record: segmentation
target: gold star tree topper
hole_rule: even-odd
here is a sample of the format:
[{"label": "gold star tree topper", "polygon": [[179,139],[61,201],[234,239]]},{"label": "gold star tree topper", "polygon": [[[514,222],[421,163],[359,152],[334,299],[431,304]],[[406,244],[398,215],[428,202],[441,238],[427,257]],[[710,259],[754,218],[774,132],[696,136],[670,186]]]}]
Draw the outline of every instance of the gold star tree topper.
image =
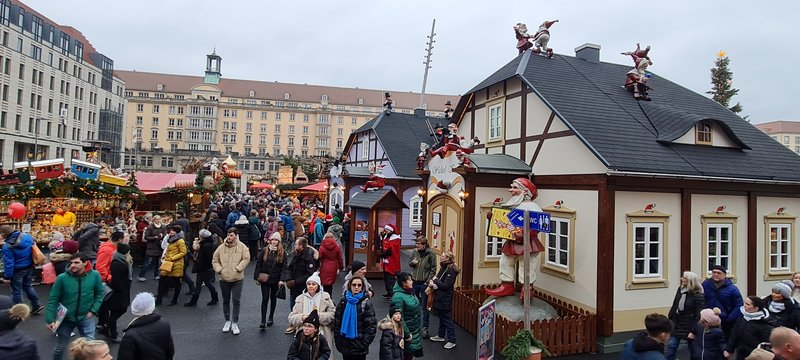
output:
[{"label": "gold star tree topper", "polygon": [[718,59],[719,58],[723,58],[727,56],[727,54],[724,50],[720,50],[717,54]]}]

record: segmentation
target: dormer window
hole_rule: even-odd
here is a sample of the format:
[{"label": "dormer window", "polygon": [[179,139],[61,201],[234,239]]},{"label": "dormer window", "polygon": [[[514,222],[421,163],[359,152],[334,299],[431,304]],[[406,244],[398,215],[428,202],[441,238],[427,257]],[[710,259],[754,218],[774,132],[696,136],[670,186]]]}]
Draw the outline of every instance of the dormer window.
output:
[{"label": "dormer window", "polygon": [[164,85],[160,83],[158,84],[157,85],[157,91],[163,91],[164,89]]},{"label": "dormer window", "polygon": [[255,97],[255,92],[254,90],[250,90],[249,93],[249,97]]},{"label": "dormer window", "polygon": [[364,104],[364,100],[363,98],[359,98],[358,101],[358,105],[362,105]]},{"label": "dormer window", "polygon": [[285,93],[284,95],[284,99],[287,100],[291,99],[290,98],[290,94],[289,93]]},{"label": "dormer window", "polygon": [[696,137],[696,144],[703,145],[713,145],[712,140],[712,127],[710,123],[706,122],[698,122],[695,127]]},{"label": "dormer window", "polygon": [[321,97],[321,101],[328,101],[328,95],[324,94]]}]

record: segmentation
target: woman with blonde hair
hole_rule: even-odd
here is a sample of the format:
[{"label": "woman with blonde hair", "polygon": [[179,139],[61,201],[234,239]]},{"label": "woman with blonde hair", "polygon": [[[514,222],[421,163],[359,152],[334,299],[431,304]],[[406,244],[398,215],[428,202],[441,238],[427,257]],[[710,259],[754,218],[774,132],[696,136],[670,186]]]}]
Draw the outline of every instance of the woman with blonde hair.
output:
[{"label": "woman with blonde hair", "polygon": [[[445,349],[451,349],[456,346],[456,339],[452,316],[453,290],[456,278],[460,272],[455,263],[454,254],[449,251],[444,251],[440,257],[439,271],[435,277],[430,281],[428,286],[435,290],[435,295],[433,303],[432,310],[440,319],[438,332],[437,336],[430,337],[430,340],[436,342],[448,341],[444,346]],[[424,303],[423,306],[428,306]]]},{"label": "woman with blonde hair", "polygon": [[108,346],[103,340],[91,340],[84,337],[79,337],[73,341],[69,346],[70,359],[77,360],[108,360],[113,359]]},{"label": "woman with blonde hair", "polygon": [[792,284],[791,288],[792,288],[791,296],[795,301],[800,302],[800,271],[798,271],[793,274],[790,281]]},{"label": "woman with blonde hair", "polygon": [[[692,331],[700,319],[700,313],[705,307],[705,298],[699,277],[695,272],[684,271],[680,279],[680,285],[677,291],[671,308],[668,315],[669,319],[673,322],[674,327],[667,344],[665,348],[665,358],[669,360],[674,360],[676,356],[676,352],[679,345],[682,340],[688,341],[687,335]],[[690,354],[692,349],[690,346]]]}]

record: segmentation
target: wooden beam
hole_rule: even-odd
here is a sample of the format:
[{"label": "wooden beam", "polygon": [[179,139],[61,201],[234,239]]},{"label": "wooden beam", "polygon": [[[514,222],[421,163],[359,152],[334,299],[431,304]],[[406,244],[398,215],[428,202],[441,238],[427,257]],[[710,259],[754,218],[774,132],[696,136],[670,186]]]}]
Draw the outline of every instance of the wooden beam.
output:
[{"label": "wooden beam", "polygon": [[611,336],[613,332],[614,308],[614,252],[615,246],[614,242],[615,214],[615,189],[612,180],[598,188],[598,218],[597,269],[596,273],[597,285],[597,333],[602,336]]},{"label": "wooden beam", "polygon": [[[525,137],[527,130],[527,110],[526,112],[527,104],[527,93],[526,91],[527,87],[524,82],[520,81],[522,87],[520,92],[523,94],[521,99],[520,114],[520,122],[521,120],[520,129],[520,138]],[[525,161],[526,157],[526,142],[522,142],[520,145],[520,152],[519,158]]]},{"label": "wooden beam", "polygon": [[757,265],[756,263],[758,256],[754,256],[759,253],[757,246],[758,242],[757,237],[757,211],[758,199],[756,194],[752,192],[748,194],[747,205],[747,253],[752,255],[746,257],[747,259],[746,269],[747,273],[747,279],[746,281],[748,294],[756,294],[756,283]]},{"label": "wooden beam", "polygon": [[466,190],[469,195],[466,199],[464,205],[464,210],[462,214],[463,218],[462,249],[462,275],[461,284],[473,284],[473,264],[476,263],[475,258],[475,250],[474,252],[476,232],[474,231],[475,219],[478,215],[474,216],[476,207],[474,198],[476,186],[474,181],[466,181]]},{"label": "wooden beam", "polygon": [[[541,138],[537,144],[536,149],[529,163],[529,166],[533,167],[543,145],[545,138]],[[552,110],[545,127],[541,135],[543,136],[547,135],[555,117],[555,114]],[[521,159],[524,161],[526,159]]]},{"label": "wooden beam", "polygon": [[680,234],[680,272],[691,270],[691,234],[692,216],[691,212],[692,208],[692,192],[684,188],[681,194],[681,212],[680,217],[681,221]]}]

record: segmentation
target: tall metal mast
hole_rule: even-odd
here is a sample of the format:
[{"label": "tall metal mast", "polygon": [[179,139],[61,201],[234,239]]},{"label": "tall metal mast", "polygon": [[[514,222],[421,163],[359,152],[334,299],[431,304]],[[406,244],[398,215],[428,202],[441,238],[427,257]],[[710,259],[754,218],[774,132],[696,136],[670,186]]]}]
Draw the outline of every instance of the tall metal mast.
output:
[{"label": "tall metal mast", "polygon": [[425,66],[424,76],[420,98],[419,108],[423,108],[424,103],[425,94],[429,68],[431,68],[430,63],[432,62],[431,58],[432,54],[433,44],[435,42],[434,37],[436,35],[434,31],[435,27],[435,19],[433,19],[431,34],[427,36],[428,40],[427,45],[427,53],[425,59],[427,59],[423,63]]}]

